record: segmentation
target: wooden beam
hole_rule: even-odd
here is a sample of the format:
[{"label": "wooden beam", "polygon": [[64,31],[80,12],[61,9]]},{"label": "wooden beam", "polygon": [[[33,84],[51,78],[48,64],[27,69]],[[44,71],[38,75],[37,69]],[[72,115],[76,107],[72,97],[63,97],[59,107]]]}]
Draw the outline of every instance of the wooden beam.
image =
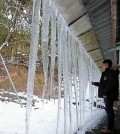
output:
[{"label": "wooden beam", "polygon": [[[112,44],[114,48],[116,45],[116,13],[117,1],[115,0],[111,0],[111,15],[112,29]],[[117,63],[117,55],[115,51],[114,53],[114,59],[116,65]]]}]

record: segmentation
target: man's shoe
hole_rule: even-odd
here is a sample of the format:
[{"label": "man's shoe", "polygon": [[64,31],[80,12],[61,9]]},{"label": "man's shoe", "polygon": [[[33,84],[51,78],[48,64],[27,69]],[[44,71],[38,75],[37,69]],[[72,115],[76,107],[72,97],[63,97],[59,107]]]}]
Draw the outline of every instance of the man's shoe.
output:
[{"label": "man's shoe", "polygon": [[107,129],[107,126],[104,126],[101,128],[106,129]]},{"label": "man's shoe", "polygon": [[113,130],[103,129],[101,129],[100,132],[104,134],[109,134],[113,133]]}]

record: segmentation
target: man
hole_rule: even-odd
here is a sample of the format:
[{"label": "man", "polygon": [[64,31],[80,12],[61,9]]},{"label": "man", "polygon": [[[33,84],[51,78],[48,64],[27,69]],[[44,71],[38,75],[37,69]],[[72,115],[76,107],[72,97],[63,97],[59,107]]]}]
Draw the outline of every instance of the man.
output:
[{"label": "man", "polygon": [[98,90],[98,97],[103,98],[104,98],[105,105],[105,109],[107,113],[107,127],[102,129],[101,128],[101,132],[105,134],[109,133],[113,133],[114,127],[114,116],[113,105],[114,101],[117,101],[118,99],[119,92],[118,94],[119,88],[118,90],[119,86],[119,79],[118,81],[119,70],[117,69],[113,69],[112,66],[112,61],[108,59],[104,60],[102,64],[102,68],[104,69],[104,73],[103,71],[101,77],[100,82],[92,82],[92,84],[99,87]]}]

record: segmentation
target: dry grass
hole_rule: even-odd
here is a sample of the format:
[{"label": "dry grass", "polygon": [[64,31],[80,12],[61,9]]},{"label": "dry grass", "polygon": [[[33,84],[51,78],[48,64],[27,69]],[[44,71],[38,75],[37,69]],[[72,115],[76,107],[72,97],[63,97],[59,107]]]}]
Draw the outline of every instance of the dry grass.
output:
[{"label": "dry grass", "polygon": [[[27,84],[28,72],[28,68],[26,66],[19,64],[21,65],[17,64],[8,64],[7,67],[9,71],[11,77],[15,86],[15,87],[18,92],[26,92],[27,88]],[[40,70],[37,70],[35,78],[35,83],[34,94],[41,97],[42,96],[44,81],[44,76],[42,70],[38,69]],[[9,79],[3,67],[1,67],[0,70],[1,74],[0,75],[0,88],[4,88],[2,89],[7,90],[13,91],[13,90],[10,83]]]},{"label": "dry grass", "polygon": [[[27,87],[28,71],[28,67],[24,64],[7,64],[7,67],[13,82],[15,87],[18,93],[19,92],[27,92]],[[37,69],[34,82],[34,90],[33,94],[39,96],[41,98],[43,93],[44,81],[44,77],[43,70],[41,69]],[[8,77],[6,72],[4,68],[5,67],[0,66],[0,89],[5,89],[3,90],[14,92],[14,90],[13,90]],[[48,85],[44,98],[48,99],[53,98],[57,98],[58,96],[58,90],[57,86],[58,88],[57,70],[56,73],[54,80],[54,92],[50,97],[50,90]],[[61,95],[62,98],[64,96],[64,92],[62,90]]]}]

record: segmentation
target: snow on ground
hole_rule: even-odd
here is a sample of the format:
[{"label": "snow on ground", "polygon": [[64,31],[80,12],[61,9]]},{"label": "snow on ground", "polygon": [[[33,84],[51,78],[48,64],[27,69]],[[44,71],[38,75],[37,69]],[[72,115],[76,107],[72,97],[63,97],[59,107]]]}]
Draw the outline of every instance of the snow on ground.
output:
[{"label": "snow on ground", "polygon": [[[35,96],[34,95],[35,105],[32,109],[31,118],[30,130],[30,134],[56,134],[57,120],[57,108],[58,108],[57,104],[57,100],[50,100],[52,101],[45,100],[44,105],[43,107],[43,101],[37,97]],[[20,105],[14,102],[10,102],[3,100],[5,101],[0,101],[0,134],[25,134],[25,121],[26,109],[25,104],[22,109],[20,106]],[[91,127],[93,127],[97,125],[97,124],[101,119],[101,118],[105,113],[103,109],[99,109],[99,112],[97,108],[94,108],[93,112],[92,113],[92,121],[91,118],[91,111],[90,109],[86,109],[85,112],[85,118],[81,125],[80,130],[77,134],[84,134],[86,130],[87,129],[91,129]],[[60,120],[59,134],[64,134],[64,105],[63,100],[62,98],[62,103],[60,111],[61,111]],[[25,93],[19,93],[19,97],[20,96],[26,97]],[[25,103],[25,101],[23,98],[22,103]],[[74,122],[73,120],[73,124],[75,124]],[[76,105],[72,106],[75,107],[75,106]]]}]

